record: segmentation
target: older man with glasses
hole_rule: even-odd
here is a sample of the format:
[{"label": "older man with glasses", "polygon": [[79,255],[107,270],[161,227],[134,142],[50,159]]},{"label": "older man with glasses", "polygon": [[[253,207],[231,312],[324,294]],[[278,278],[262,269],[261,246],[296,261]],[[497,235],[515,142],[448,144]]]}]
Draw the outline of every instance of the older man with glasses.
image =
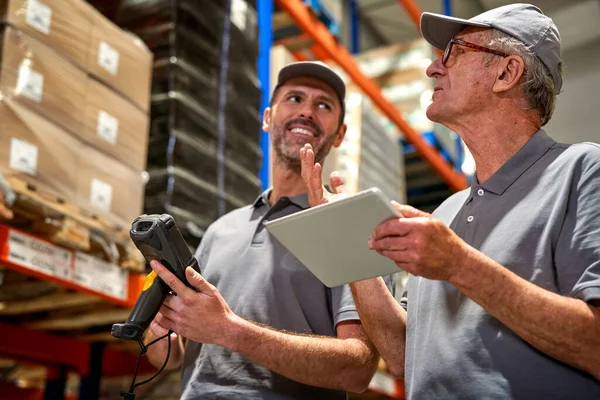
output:
[{"label": "older man with glasses", "polygon": [[[468,20],[427,13],[422,14],[421,31],[426,40],[445,52],[427,69],[427,75],[436,80],[432,103],[427,110],[428,117],[460,134],[476,160],[476,172],[471,187],[450,197],[431,216],[408,206],[397,206],[405,217],[385,222],[374,230],[367,245],[411,274],[400,306],[387,291],[380,277],[350,284],[363,326],[394,374],[405,377],[408,399],[600,399],[600,145],[589,143],[570,145],[556,143],[542,128],[552,117],[556,97],[562,86],[559,32],[552,20],[531,4],[514,4],[496,8]],[[309,188],[311,205],[332,200],[312,171],[310,151],[304,151],[303,174]]]}]

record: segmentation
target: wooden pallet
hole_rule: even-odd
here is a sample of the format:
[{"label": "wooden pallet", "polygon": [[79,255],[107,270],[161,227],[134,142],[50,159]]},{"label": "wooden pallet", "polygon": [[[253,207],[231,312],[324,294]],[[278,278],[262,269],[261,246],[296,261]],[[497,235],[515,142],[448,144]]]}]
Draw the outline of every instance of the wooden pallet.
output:
[{"label": "wooden pallet", "polygon": [[37,185],[27,182],[15,175],[0,175],[0,189],[0,219],[14,226],[30,232],[61,246],[91,254],[129,270],[141,272],[145,270],[145,263],[143,258],[128,236],[129,226],[123,221],[119,220],[115,217],[86,209]]}]

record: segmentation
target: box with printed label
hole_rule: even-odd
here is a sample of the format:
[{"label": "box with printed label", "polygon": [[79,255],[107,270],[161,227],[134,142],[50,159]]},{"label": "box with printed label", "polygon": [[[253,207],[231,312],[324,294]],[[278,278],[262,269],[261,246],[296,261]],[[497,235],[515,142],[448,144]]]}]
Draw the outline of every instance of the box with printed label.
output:
[{"label": "box with printed label", "polygon": [[78,164],[81,150],[80,142],[58,126],[25,107],[9,99],[3,99],[0,103],[0,172],[4,175],[16,175],[27,182],[63,198],[69,198],[74,195],[77,183]]},{"label": "box with printed label", "polygon": [[86,65],[91,44],[91,21],[92,15],[89,7],[83,0],[1,0],[0,5],[0,20],[24,32],[47,45],[76,63],[82,67]]},{"label": "box with printed label", "polygon": [[75,132],[81,130],[83,123],[83,116],[85,108],[85,88],[87,80],[86,74],[48,46],[22,32],[11,27],[6,27],[0,34],[0,43],[2,54],[0,76],[0,94],[5,98],[10,98],[24,105],[68,130]]},{"label": "box with printed label", "polygon": [[134,102],[138,107],[147,112],[149,108],[149,104],[153,55],[140,39],[135,38],[122,30],[94,9],[92,13],[92,41],[87,66],[89,72]]},{"label": "box with printed label", "polygon": [[87,86],[87,97],[84,129],[80,133],[82,139],[96,148],[110,155],[126,164],[135,170],[142,172],[145,168],[148,143],[148,130],[149,116],[102,83],[90,77]]},{"label": "box with printed label", "polygon": [[123,219],[129,223],[142,212],[143,196],[144,187],[141,173],[130,168],[121,162],[89,146],[84,146],[79,163],[77,197],[81,206],[103,212],[109,212]]}]

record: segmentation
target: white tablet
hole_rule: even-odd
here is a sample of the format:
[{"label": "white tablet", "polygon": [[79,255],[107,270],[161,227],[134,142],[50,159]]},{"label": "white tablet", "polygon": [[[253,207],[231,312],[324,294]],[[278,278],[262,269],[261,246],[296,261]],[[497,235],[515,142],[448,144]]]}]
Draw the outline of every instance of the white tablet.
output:
[{"label": "white tablet", "polygon": [[321,205],[274,220],[265,222],[266,229],[276,238],[321,281],[328,287],[332,287],[373,277],[385,275],[401,271],[393,261],[368,248],[367,243],[375,226],[388,219],[402,216],[379,189],[372,188],[334,202]]}]

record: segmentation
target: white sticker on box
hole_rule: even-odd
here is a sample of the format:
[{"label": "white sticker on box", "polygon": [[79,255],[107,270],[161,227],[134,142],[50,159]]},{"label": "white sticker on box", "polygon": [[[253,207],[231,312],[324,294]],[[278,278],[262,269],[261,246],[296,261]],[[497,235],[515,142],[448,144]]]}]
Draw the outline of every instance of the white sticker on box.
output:
[{"label": "white sticker on box", "polygon": [[95,207],[103,211],[108,212],[110,211],[112,199],[112,187],[111,185],[100,180],[93,178],[91,184],[90,203]]},{"label": "white sticker on box", "polygon": [[38,154],[38,147],[27,142],[16,138],[11,138],[11,144],[9,160],[9,168],[26,173],[30,175],[35,175],[37,170]]},{"label": "white sticker on box", "polygon": [[119,52],[107,43],[101,40],[99,47],[98,56],[98,64],[107,71],[113,75],[116,75],[118,71],[119,61]]},{"label": "white sticker on box", "polygon": [[113,145],[116,145],[118,134],[119,124],[119,120],[110,114],[102,110],[100,110],[98,114],[97,125],[97,134],[100,138]]},{"label": "white sticker on box", "polygon": [[77,252],[75,257],[75,261],[73,279],[77,284],[107,295],[125,300],[128,298],[128,273],[118,266],[88,255]]},{"label": "white sticker on box", "polygon": [[248,5],[245,0],[233,0],[231,7],[231,21],[241,32],[245,31],[247,23]]},{"label": "white sticker on box", "polygon": [[69,280],[71,276],[72,253],[69,251],[21,233],[12,229],[9,231],[8,252],[8,260],[15,264],[53,276]]},{"label": "white sticker on box", "polygon": [[51,21],[52,13],[52,9],[39,1],[40,0],[29,0],[26,12],[26,23],[34,28],[39,31],[47,35],[50,33]]},{"label": "white sticker on box", "polygon": [[29,65],[22,63],[19,68],[19,69],[15,94],[24,96],[38,103],[41,103],[43,95],[44,77],[42,74],[32,69]]}]

